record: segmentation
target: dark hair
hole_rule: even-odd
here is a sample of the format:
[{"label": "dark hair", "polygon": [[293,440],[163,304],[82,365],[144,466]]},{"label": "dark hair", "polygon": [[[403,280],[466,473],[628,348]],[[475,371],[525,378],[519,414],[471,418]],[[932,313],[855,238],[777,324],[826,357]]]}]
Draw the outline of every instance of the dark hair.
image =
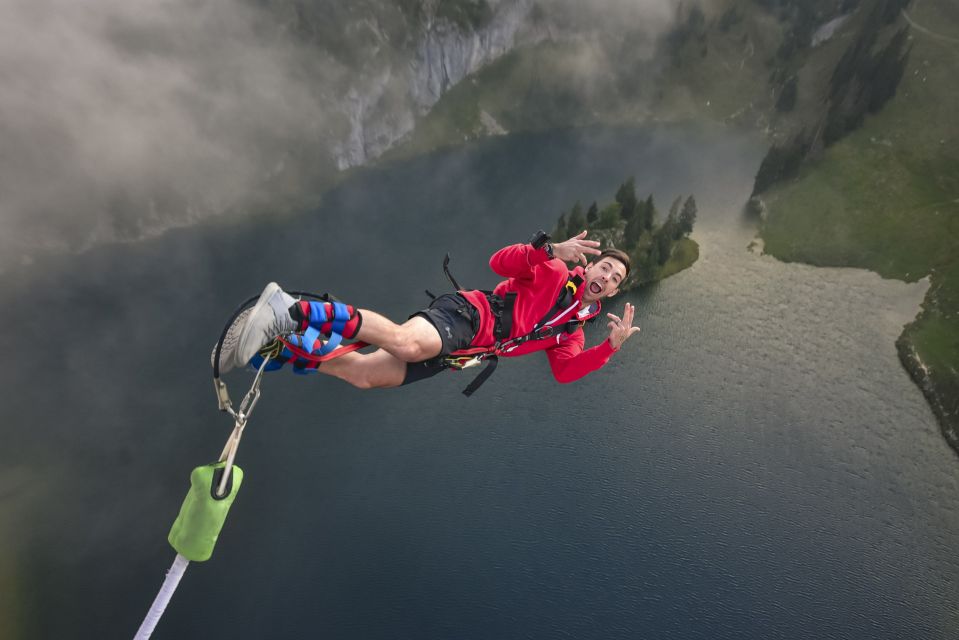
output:
[{"label": "dark hair", "polygon": [[624,280],[629,276],[631,265],[630,257],[623,251],[616,249],[604,249],[597,259],[598,262],[604,258],[611,258],[621,262],[625,268],[625,275]]}]

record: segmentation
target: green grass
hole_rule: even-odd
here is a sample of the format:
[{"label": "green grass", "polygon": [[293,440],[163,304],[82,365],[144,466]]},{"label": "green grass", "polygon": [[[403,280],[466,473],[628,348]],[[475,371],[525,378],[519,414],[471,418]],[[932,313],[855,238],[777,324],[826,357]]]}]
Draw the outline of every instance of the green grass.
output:
[{"label": "green grass", "polygon": [[652,109],[653,118],[670,120],[703,118],[752,126],[766,120],[763,114],[770,112],[773,102],[766,83],[770,71],[765,63],[778,46],[781,38],[781,24],[773,18],[756,9],[755,3],[750,0],[731,0],[719,7],[738,6],[749,18],[736,23],[725,33],[721,33],[715,28],[710,28],[704,41],[693,38],[680,50],[663,72]]},{"label": "green grass", "polygon": [[677,242],[669,259],[660,269],[658,275],[658,279],[662,280],[682,271],[689,267],[698,260],[699,254],[699,245],[693,240],[685,236]]},{"label": "green grass", "polygon": [[[801,261],[817,265],[868,268],[886,277],[914,281],[930,275],[932,284],[918,319],[907,327],[900,341],[900,353],[914,352],[922,368],[903,360],[945,425],[950,419],[959,434],[959,253],[959,143],[955,134],[959,93],[959,12],[953,0],[922,0],[908,9],[913,20],[945,37],[939,39],[913,29],[909,65],[896,97],[860,129],[825,151],[821,159],[805,167],[797,180],[765,193],[769,214],[762,230],[766,252],[786,261]],[[613,48],[597,42],[548,43],[514,51],[450,90],[418,124],[409,142],[385,155],[384,160],[398,159],[491,135],[482,115],[488,114],[509,133],[602,123],[705,119],[761,129],[778,141],[820,117],[832,68],[851,42],[841,34],[820,47],[803,51],[790,61],[789,71],[800,74],[800,90],[796,108],[788,113],[775,113],[768,64],[781,40],[781,24],[747,0],[729,0],[715,11],[737,5],[747,17],[723,33],[711,27],[704,38],[691,38],[657,73],[639,58],[625,59]],[[693,263],[699,249],[693,244],[678,248],[660,277],[665,277]]]},{"label": "green grass", "polygon": [[936,266],[950,262],[959,236],[959,203],[954,201],[959,194],[949,194],[938,186],[928,173],[917,171],[909,151],[893,148],[871,141],[875,130],[871,125],[832,147],[822,160],[805,170],[798,181],[773,190],[766,199],[770,214],[762,232],[768,253],[787,261],[801,261],[824,266],[854,266],[872,269],[885,277],[915,281],[928,274]]},{"label": "green grass", "polygon": [[[485,112],[508,132],[527,132],[596,124],[636,123],[650,120],[671,121],[699,118],[754,124],[751,119],[771,106],[765,81],[768,71],[764,62],[780,40],[777,21],[767,17],[740,23],[721,37],[709,35],[707,56],[702,57],[700,43],[691,40],[665,69],[640,57],[631,57],[615,44],[590,39],[544,43],[512,51],[450,89],[427,115],[419,119],[409,140],[385,154],[383,161],[399,160],[448,146],[462,144],[491,134],[480,115]],[[733,0],[743,5],[749,0]]]},{"label": "green grass", "polygon": [[[819,161],[805,168],[795,182],[776,188],[766,195],[769,214],[762,230],[766,252],[786,261],[801,261],[823,266],[864,267],[887,277],[913,281],[930,275],[931,285],[918,318],[906,328],[900,340],[900,355],[913,351],[920,363],[902,360],[929,398],[948,435],[959,430],[959,148],[956,137],[956,108],[959,104],[959,45],[914,30],[909,65],[896,97],[878,115],[867,118],[865,126],[828,149]],[[945,0],[925,0],[910,14],[915,21],[945,36],[959,40],[959,12]]]},{"label": "green grass", "polygon": [[419,119],[409,141],[385,154],[383,160],[389,162],[486,137],[492,133],[481,117],[482,111],[493,118],[506,132],[537,131],[587,124],[600,120],[600,114],[594,110],[605,102],[594,98],[608,89],[610,78],[595,72],[596,68],[583,60],[591,60],[603,54],[596,46],[585,43],[546,43],[512,51],[447,91],[427,115]]}]

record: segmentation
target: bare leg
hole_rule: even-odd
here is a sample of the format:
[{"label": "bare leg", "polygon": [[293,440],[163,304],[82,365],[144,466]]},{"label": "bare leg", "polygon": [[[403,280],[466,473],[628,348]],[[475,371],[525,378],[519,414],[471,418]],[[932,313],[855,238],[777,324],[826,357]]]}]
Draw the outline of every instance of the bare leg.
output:
[{"label": "bare leg", "polygon": [[319,372],[339,378],[360,389],[395,387],[401,385],[406,377],[407,363],[424,361],[439,355],[442,349],[442,343],[439,334],[433,324],[421,316],[415,316],[400,326],[372,310],[361,309],[362,323],[355,338],[381,348],[370,354],[351,352],[325,362],[318,368]]},{"label": "bare leg", "polygon": [[395,387],[401,385],[406,376],[407,362],[398,359],[382,348],[372,353],[367,354],[352,352],[325,362],[319,367],[318,372],[337,377],[358,388],[365,389]]},{"label": "bare leg", "polygon": [[438,356],[442,349],[442,342],[435,326],[422,316],[415,316],[401,325],[396,324],[378,313],[362,308],[362,324],[356,338],[360,340],[379,347],[392,355],[398,360],[405,362],[419,362]]}]

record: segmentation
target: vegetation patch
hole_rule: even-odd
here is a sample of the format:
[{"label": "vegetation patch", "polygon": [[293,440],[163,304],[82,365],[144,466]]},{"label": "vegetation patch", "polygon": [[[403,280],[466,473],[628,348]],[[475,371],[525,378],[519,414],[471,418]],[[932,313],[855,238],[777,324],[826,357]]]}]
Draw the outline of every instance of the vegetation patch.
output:
[{"label": "vegetation patch", "polygon": [[590,238],[601,241],[601,249],[614,248],[627,252],[632,264],[630,275],[619,289],[624,291],[664,279],[689,267],[699,258],[698,244],[688,237],[692,231],[698,211],[695,198],[691,195],[684,200],[681,196],[675,199],[666,218],[662,222],[651,193],[644,201],[637,198],[635,190],[635,179],[631,177],[618,188],[614,201],[601,208],[594,201],[585,212],[579,201],[569,211],[561,214],[552,233],[557,240],[574,236],[587,229]]},{"label": "vegetation patch", "polygon": [[928,276],[932,282],[917,320],[907,326],[896,344],[903,364],[926,395],[950,443],[959,451],[959,250],[959,151],[955,136],[955,96],[959,94],[959,82],[953,70],[959,66],[959,23],[942,0],[926,0],[907,15],[915,25],[931,25],[933,34],[912,27],[909,35],[912,50],[897,94],[881,112],[865,116],[862,128],[827,148],[819,160],[800,169],[797,180],[771,189],[765,196],[769,216],[761,228],[766,252],[786,261],[801,261],[824,266],[866,267],[890,278],[912,281]]},{"label": "vegetation patch", "polygon": [[[563,127],[673,120],[706,119],[764,131],[776,148],[757,178],[765,251],[784,261],[803,261],[814,265],[868,268],[886,277],[912,281],[930,276],[931,286],[917,320],[906,328],[898,343],[902,361],[926,395],[959,452],[959,238],[959,146],[954,132],[959,81],[959,14],[953,0],[875,0],[728,0],[699,7],[684,3],[678,10],[676,28],[655,44],[652,58],[638,34],[550,42],[512,52],[451,90],[418,125],[409,144],[396,153],[414,154],[491,135],[490,120],[507,133]],[[628,241],[637,266],[635,285],[663,278],[696,260],[688,238],[676,238],[664,258],[653,228],[634,222],[618,200],[604,207],[573,206],[558,223],[557,230],[586,229],[612,246],[623,248]]]}]

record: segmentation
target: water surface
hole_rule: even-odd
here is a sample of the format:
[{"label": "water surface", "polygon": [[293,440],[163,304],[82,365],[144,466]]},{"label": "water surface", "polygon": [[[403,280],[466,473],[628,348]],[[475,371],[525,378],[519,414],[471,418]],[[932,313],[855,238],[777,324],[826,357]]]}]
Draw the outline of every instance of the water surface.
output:
[{"label": "water surface", "polygon": [[[0,581],[6,593],[7,636],[22,638],[132,637],[174,556],[164,539],[187,488],[189,469],[217,456],[232,424],[216,410],[207,365],[209,346],[234,305],[274,278],[290,288],[322,290],[401,319],[427,302],[422,290],[444,291],[441,257],[450,250],[457,279],[477,288],[496,284],[485,263],[494,250],[552,224],[575,200],[608,202],[621,180],[634,174],[640,196],[652,192],[661,211],[678,195],[696,194],[701,259],[692,269],[613,303],[635,302],[642,332],[602,371],[572,385],[556,385],[539,356],[506,361],[471,400],[458,393],[472,376],[452,373],[400,390],[360,392],[332,379],[272,375],[239,453],[247,477],[211,562],[192,565],[154,637],[322,638],[952,638],[957,627],[957,465],[920,393],[898,363],[893,340],[917,311],[927,284],[906,285],[863,271],[790,266],[746,250],[755,226],[740,212],[764,149],[759,141],[722,131],[660,127],[641,130],[595,130],[509,137],[359,174],[301,217],[254,219],[172,232],[158,241],[107,248],[33,267],[0,283],[5,414],[0,479]],[[605,337],[600,325],[586,336],[591,345]],[[247,378],[232,379],[235,396]]]}]

